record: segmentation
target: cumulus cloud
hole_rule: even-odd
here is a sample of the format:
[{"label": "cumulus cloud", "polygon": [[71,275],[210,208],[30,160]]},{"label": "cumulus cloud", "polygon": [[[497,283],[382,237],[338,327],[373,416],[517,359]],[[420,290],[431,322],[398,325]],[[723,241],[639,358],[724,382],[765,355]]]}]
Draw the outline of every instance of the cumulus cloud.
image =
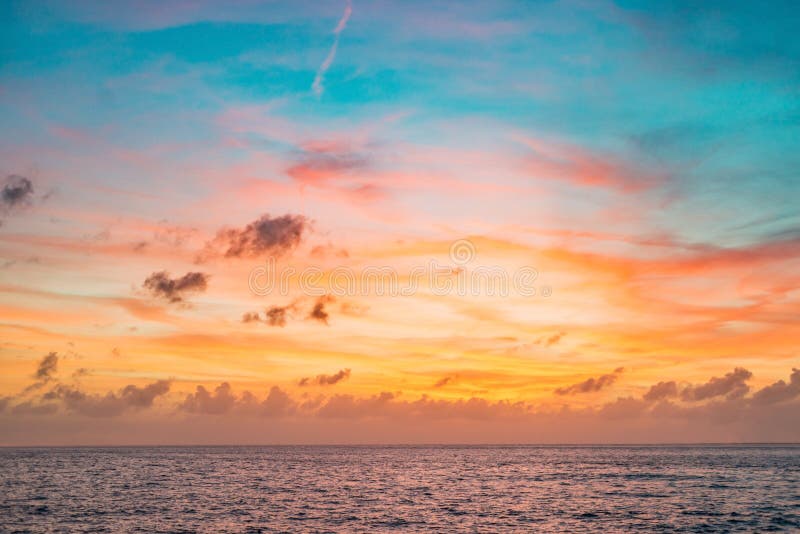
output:
[{"label": "cumulus cloud", "polygon": [[717,397],[724,396],[729,399],[734,399],[743,397],[748,393],[750,388],[746,383],[752,376],[751,372],[743,368],[737,367],[733,371],[726,374],[722,377],[712,377],[707,383],[697,386],[689,386],[681,392],[681,398],[685,401],[700,401]]},{"label": "cumulus cloud", "polygon": [[763,388],[754,394],[752,400],[754,404],[761,405],[768,405],[792,400],[800,396],[800,369],[793,368],[789,383],[781,380]]},{"label": "cumulus cloud", "polygon": [[154,297],[164,299],[172,303],[182,302],[185,298],[187,294],[203,292],[207,289],[209,275],[199,272],[190,272],[179,278],[170,278],[169,272],[163,271],[153,273],[144,280],[143,287]]},{"label": "cumulus cloud", "polygon": [[669,382],[662,381],[652,386],[643,397],[644,400],[652,402],[658,401],[669,398],[675,398],[678,394],[678,389],[676,381],[667,381]]},{"label": "cumulus cloud", "polygon": [[621,367],[614,370],[613,373],[606,374],[596,378],[593,377],[581,382],[565,387],[556,389],[555,392],[558,395],[572,395],[586,393],[596,392],[606,388],[615,383],[624,369]]},{"label": "cumulus cloud", "polygon": [[6,177],[6,183],[0,191],[0,202],[4,211],[7,211],[26,204],[30,202],[34,192],[33,184],[28,178],[18,175],[10,175]]},{"label": "cumulus cloud", "polygon": [[310,223],[307,218],[301,215],[288,214],[276,217],[265,214],[255,221],[248,224],[243,228],[225,228],[219,231],[214,239],[207,244],[205,252],[200,257],[211,257],[220,255],[231,258],[251,258],[266,254],[280,256],[285,254],[297,247],[310,227]]},{"label": "cumulus cloud", "polygon": [[201,385],[197,386],[195,392],[187,395],[184,401],[179,405],[178,409],[189,413],[201,415],[220,415],[230,413],[236,413],[244,415],[256,415],[266,417],[280,417],[294,413],[297,403],[285,392],[276,386],[272,387],[264,400],[259,402],[256,396],[249,391],[245,391],[240,395],[236,395],[229,383],[223,382],[211,392]]},{"label": "cumulus cloud", "polygon": [[232,392],[231,387],[228,382],[223,382],[211,393],[203,385],[198,385],[195,392],[187,396],[179,408],[189,413],[212,414],[217,415],[229,412],[235,405],[238,399]]},{"label": "cumulus cloud", "polygon": [[131,385],[126,386],[117,392],[109,392],[104,395],[86,393],[74,387],[60,384],[47,393],[43,398],[47,400],[59,400],[67,410],[91,417],[108,417],[117,416],[129,410],[139,410],[151,407],[155,399],[168,393],[171,385],[170,381],[160,380],[142,387]]},{"label": "cumulus cloud", "polygon": [[304,386],[314,384],[323,386],[334,385],[341,381],[348,379],[351,374],[351,370],[347,368],[341,370],[334,374],[329,375],[325,374],[320,374],[313,378],[307,377],[300,379],[297,385]]},{"label": "cumulus cloud", "polygon": [[493,402],[479,398],[453,400],[433,399],[427,396],[411,401],[401,400],[396,393],[382,392],[369,397],[359,398],[346,394],[332,396],[317,410],[317,416],[325,418],[352,418],[375,417],[441,419],[477,419],[484,420],[523,417],[532,413],[529,406],[522,402],[499,401]]},{"label": "cumulus cloud", "polygon": [[297,404],[288,394],[276,386],[273,386],[270,390],[268,395],[265,400],[261,403],[259,413],[260,415],[268,417],[279,417],[289,415],[295,412]]}]

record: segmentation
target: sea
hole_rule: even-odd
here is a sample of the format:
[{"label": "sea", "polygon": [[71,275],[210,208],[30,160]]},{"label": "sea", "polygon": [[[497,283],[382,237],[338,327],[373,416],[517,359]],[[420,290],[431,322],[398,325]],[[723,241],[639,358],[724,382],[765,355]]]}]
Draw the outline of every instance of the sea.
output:
[{"label": "sea", "polygon": [[0,448],[0,532],[242,532],[428,532],[800,532],[800,445],[699,446],[349,446]]}]

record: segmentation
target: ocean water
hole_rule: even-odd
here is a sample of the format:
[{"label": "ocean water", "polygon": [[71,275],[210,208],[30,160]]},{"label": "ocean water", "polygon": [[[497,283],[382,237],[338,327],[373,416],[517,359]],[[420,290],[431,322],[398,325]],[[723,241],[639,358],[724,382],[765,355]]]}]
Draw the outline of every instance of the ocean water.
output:
[{"label": "ocean water", "polygon": [[800,531],[800,446],[611,447],[487,446],[363,447],[173,447],[109,448],[0,448],[0,532],[576,532],[687,531],[691,532],[760,531]]}]

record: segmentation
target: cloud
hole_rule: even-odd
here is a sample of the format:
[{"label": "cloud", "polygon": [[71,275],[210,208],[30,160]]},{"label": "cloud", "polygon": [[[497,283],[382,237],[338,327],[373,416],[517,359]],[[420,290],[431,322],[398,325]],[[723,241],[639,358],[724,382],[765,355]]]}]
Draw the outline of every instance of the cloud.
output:
[{"label": "cloud", "polygon": [[10,175],[6,177],[6,183],[0,192],[0,202],[4,210],[9,210],[24,205],[29,202],[33,195],[34,191],[33,184],[28,178],[18,175]]},{"label": "cloud", "polygon": [[312,383],[323,386],[334,385],[341,381],[348,379],[351,374],[351,370],[348,368],[341,370],[336,373],[331,375],[321,374],[316,376],[313,380],[309,377],[302,378],[297,384],[301,386],[306,386]]},{"label": "cloud", "polygon": [[305,153],[302,161],[292,166],[287,170],[287,174],[294,180],[300,184],[309,185],[321,185],[330,180],[338,178],[351,171],[363,169],[367,166],[366,160],[350,152],[329,150],[309,150]]},{"label": "cloud", "polygon": [[170,302],[175,303],[183,301],[187,293],[196,293],[206,291],[209,277],[207,274],[199,272],[190,272],[179,278],[171,279],[167,271],[153,272],[143,283],[143,287],[150,292],[153,297],[166,299]]},{"label": "cloud", "polygon": [[286,325],[287,313],[291,308],[291,306],[286,306],[282,307],[278,306],[270,306],[265,312],[265,322],[271,326],[278,326],[282,327]]},{"label": "cloud", "polygon": [[212,241],[206,244],[206,250],[201,254],[200,259],[209,256],[223,255],[229,258],[251,258],[266,254],[281,256],[297,247],[302,240],[304,234],[309,230],[310,224],[307,218],[301,215],[288,214],[273,218],[266,214],[255,221],[250,223],[241,229],[227,228],[220,230]]},{"label": "cloud", "polygon": [[215,388],[214,393],[210,392],[202,385],[197,386],[195,392],[187,395],[184,401],[177,406],[179,410],[198,415],[219,415],[231,413],[236,413],[244,415],[256,415],[266,417],[279,417],[292,414],[296,411],[297,404],[288,394],[276,386],[272,387],[264,400],[260,402],[250,391],[244,391],[239,397],[234,393],[229,383],[224,382]]},{"label": "cloud", "polygon": [[725,396],[729,399],[734,399],[743,397],[748,393],[750,388],[746,383],[752,376],[751,372],[743,368],[737,367],[733,371],[728,373],[723,377],[712,377],[707,383],[697,386],[689,386],[681,392],[681,400],[693,402],[700,401],[721,396]]},{"label": "cloud", "polygon": [[231,387],[228,382],[223,382],[211,393],[202,385],[197,385],[195,393],[187,395],[183,403],[179,405],[180,409],[189,413],[210,414],[215,415],[227,413],[236,405],[238,399],[232,392]]},{"label": "cloud", "polygon": [[258,312],[247,312],[243,314],[242,318],[242,322],[245,323],[258,322],[261,320],[259,315]]},{"label": "cloud", "polygon": [[666,382],[662,381],[652,386],[649,390],[643,397],[644,400],[652,402],[659,401],[664,399],[677,397],[678,393],[678,388],[675,381],[670,381]]},{"label": "cloud", "polygon": [[23,390],[22,395],[25,395],[42,387],[54,379],[57,370],[59,358],[56,352],[51,352],[44,356],[37,366],[37,368],[33,376],[37,380],[29,385]]},{"label": "cloud", "polygon": [[58,362],[58,356],[56,352],[49,352],[40,362],[34,375],[37,380],[46,382],[52,379],[57,370]]},{"label": "cloud", "polygon": [[554,391],[558,395],[572,395],[584,393],[596,392],[606,388],[615,383],[624,369],[622,367],[615,369],[613,373],[602,375],[597,378],[592,377],[582,382],[563,388],[559,388]]},{"label": "cloud", "polygon": [[[284,327],[286,325],[289,313],[295,309],[295,304],[293,303],[286,306],[270,306],[265,310],[264,315],[263,322],[270,326]],[[262,319],[258,312],[248,312],[242,315],[242,322],[246,323],[257,322],[262,322]]]},{"label": "cloud", "polygon": [[455,380],[455,377],[447,376],[440,379],[436,382],[434,383],[433,387],[436,388],[440,388],[451,383],[451,382]]},{"label": "cloud", "polygon": [[524,417],[531,414],[528,406],[521,402],[498,401],[494,402],[479,398],[451,400],[438,400],[424,396],[414,401],[403,401],[398,398],[398,394],[390,392],[382,392],[371,397],[359,398],[349,395],[333,395],[316,412],[317,417],[328,418],[346,418],[355,419],[368,417],[417,418],[433,420],[446,419],[458,419],[487,420]]},{"label": "cloud", "polygon": [[334,297],[327,295],[329,296],[323,296],[318,298],[309,314],[308,318],[321,322],[328,325],[329,313],[325,309],[326,304],[334,301]]},{"label": "cloud", "polygon": [[352,7],[351,0],[347,0],[343,14],[334,30],[334,42],[328,54],[319,68],[312,83],[312,91],[319,97],[324,91],[324,77],[336,56],[340,35],[344,29],[352,13]]},{"label": "cloud", "polygon": [[35,416],[50,415],[58,411],[58,405],[55,403],[37,403],[30,401],[26,401],[13,406],[11,411],[15,415],[23,415],[21,416],[31,415]]},{"label": "cloud", "polygon": [[266,399],[261,403],[259,413],[260,415],[268,417],[277,417],[289,415],[295,412],[297,405],[295,401],[285,392],[276,386],[272,386]]},{"label": "cloud", "polygon": [[783,379],[763,388],[753,395],[752,402],[758,405],[768,405],[792,400],[800,396],[800,369],[793,368],[788,385]]},{"label": "cloud", "polygon": [[151,407],[157,397],[167,394],[171,385],[170,381],[160,380],[142,387],[131,385],[126,386],[117,392],[109,392],[104,395],[86,393],[74,387],[60,384],[43,396],[45,400],[60,400],[67,410],[91,417],[108,417],[117,416],[129,410],[139,410]]}]

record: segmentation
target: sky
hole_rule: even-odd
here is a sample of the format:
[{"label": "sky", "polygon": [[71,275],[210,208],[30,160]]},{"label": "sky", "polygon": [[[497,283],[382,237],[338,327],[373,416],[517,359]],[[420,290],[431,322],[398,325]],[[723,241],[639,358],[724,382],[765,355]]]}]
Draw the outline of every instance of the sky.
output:
[{"label": "sky", "polygon": [[800,12],[792,3],[556,0],[531,2],[279,1],[49,2],[1,2],[0,55],[0,445],[363,443],[549,443],[800,442],[800,72]]}]

